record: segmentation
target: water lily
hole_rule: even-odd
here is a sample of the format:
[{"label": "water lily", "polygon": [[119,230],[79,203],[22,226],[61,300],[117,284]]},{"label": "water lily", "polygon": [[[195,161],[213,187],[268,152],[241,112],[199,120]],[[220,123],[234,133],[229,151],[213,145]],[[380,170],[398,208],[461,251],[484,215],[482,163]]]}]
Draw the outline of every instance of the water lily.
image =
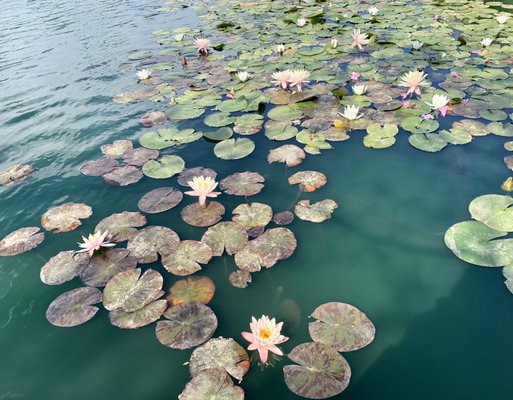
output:
[{"label": "water lily", "polygon": [[281,330],[283,322],[276,323],[275,319],[270,319],[267,315],[261,315],[263,316],[257,320],[254,316],[250,325],[251,332],[242,332],[242,336],[250,343],[248,350],[257,350],[262,363],[267,363],[269,351],[280,356],[284,354],[276,345],[286,342],[289,338],[281,335]]},{"label": "water lily", "polygon": [[89,235],[88,238],[82,237],[84,243],[78,243],[81,250],[78,250],[77,253],[87,252],[91,258],[94,253],[94,251],[98,250],[102,247],[111,247],[115,246],[115,243],[110,243],[108,239],[108,231],[103,232],[99,231]]},{"label": "water lily", "polygon": [[433,120],[434,118],[434,116],[432,114],[428,113],[426,114],[424,114],[420,117],[424,120]]},{"label": "water lily", "polygon": [[402,102],[402,106],[403,108],[407,108],[411,107],[412,103],[411,105],[411,100],[407,99],[409,100],[403,100]]},{"label": "water lily", "polygon": [[287,89],[288,87],[290,72],[290,70],[284,70],[286,71],[281,71],[273,73],[271,77],[275,80],[272,83],[276,86],[277,86],[283,89]]},{"label": "water lily", "polygon": [[351,35],[353,41],[351,44],[351,48],[357,47],[359,51],[363,50],[363,46],[369,43],[370,41],[367,34],[362,34],[360,30],[361,29],[354,29],[352,34]]},{"label": "water lily", "polygon": [[501,16],[497,16],[496,19],[497,20],[499,24],[504,24],[509,18],[509,16],[507,15],[499,15]]},{"label": "water lily", "polygon": [[211,45],[211,43],[209,39],[201,38],[197,38],[194,43],[195,43],[195,45],[199,54],[203,55],[207,55],[208,54],[208,50]]},{"label": "water lily", "polygon": [[145,80],[150,78],[151,76],[151,69],[143,69],[139,71],[137,71],[137,75],[139,79],[140,80]]},{"label": "water lily", "polygon": [[351,72],[350,77],[351,80],[355,82],[358,81],[361,76],[359,73],[355,72]]},{"label": "water lily", "polygon": [[303,17],[297,19],[296,24],[298,27],[302,27],[306,25],[307,21],[304,17]]},{"label": "water lily", "polygon": [[412,43],[412,47],[414,50],[418,50],[422,47],[424,43],[419,41],[413,41]]},{"label": "water lily", "polygon": [[251,78],[250,74],[246,71],[238,71],[236,75],[238,79],[242,82],[246,82],[247,80]]},{"label": "water lily", "polygon": [[454,78],[461,78],[461,76],[457,73],[453,71],[451,71],[450,74],[451,77]]},{"label": "water lily", "polygon": [[353,93],[357,95],[364,95],[367,90],[367,86],[363,85],[356,85],[352,86]]},{"label": "water lily", "polygon": [[289,71],[289,75],[288,82],[290,83],[290,87],[296,87],[297,91],[300,92],[302,91],[302,85],[311,82],[307,80],[311,73],[305,70],[301,69],[299,70],[295,70]]},{"label": "water lily", "polygon": [[376,16],[380,10],[376,7],[373,6],[368,9],[368,13],[372,16]]},{"label": "water lily", "polygon": [[493,41],[493,39],[491,38],[485,38],[480,41],[480,42],[483,47],[487,47],[491,45]]},{"label": "water lily", "polygon": [[174,35],[174,36],[175,41],[179,41],[177,42],[183,41],[183,40],[185,36],[185,34],[182,33]]},{"label": "water lily", "polygon": [[415,93],[420,96],[421,92],[421,87],[430,85],[425,80],[427,75],[420,71],[409,71],[400,78],[400,82],[397,86],[404,87],[408,87],[407,94],[411,94]]},{"label": "water lily", "polygon": [[277,51],[279,54],[283,54],[284,53],[286,49],[285,50],[285,45],[283,44],[278,44],[277,47]]},{"label": "water lily", "polygon": [[433,18],[434,21],[439,21],[440,20],[440,16],[438,15],[434,15]]},{"label": "water lily", "polygon": [[445,116],[448,110],[447,105],[449,103],[449,99],[444,95],[436,94],[432,97],[431,103],[428,102],[424,102],[428,105],[434,110],[438,110],[442,116]]},{"label": "water lily", "polygon": [[334,49],[338,46],[338,40],[334,38],[332,38],[330,42],[331,47]]},{"label": "water lily", "polygon": [[218,183],[210,177],[201,176],[197,176],[192,179],[193,180],[186,183],[194,190],[185,192],[185,194],[192,196],[198,196],[200,205],[204,205],[208,196],[214,198],[221,194],[221,192],[214,192],[213,190],[217,187]]},{"label": "water lily", "polygon": [[343,112],[339,114],[348,120],[356,120],[362,117],[364,115],[362,114],[358,114],[359,112],[359,107],[358,107],[354,105],[349,105],[344,108]]}]

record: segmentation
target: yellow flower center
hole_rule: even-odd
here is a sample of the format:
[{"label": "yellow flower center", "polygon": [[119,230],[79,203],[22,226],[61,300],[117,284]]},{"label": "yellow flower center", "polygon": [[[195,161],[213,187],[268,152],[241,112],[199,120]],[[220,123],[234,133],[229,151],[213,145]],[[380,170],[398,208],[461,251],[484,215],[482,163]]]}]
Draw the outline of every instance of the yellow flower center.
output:
[{"label": "yellow flower center", "polygon": [[268,328],[263,328],[260,332],[260,337],[263,339],[268,339],[270,337],[272,333],[270,329]]}]

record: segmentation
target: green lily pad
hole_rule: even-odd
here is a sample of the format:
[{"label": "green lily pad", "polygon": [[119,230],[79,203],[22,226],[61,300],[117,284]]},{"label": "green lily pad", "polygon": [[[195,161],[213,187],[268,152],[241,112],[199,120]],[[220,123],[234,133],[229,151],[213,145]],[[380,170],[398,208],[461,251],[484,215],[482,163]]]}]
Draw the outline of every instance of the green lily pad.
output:
[{"label": "green lily pad", "polygon": [[216,144],[214,148],[214,152],[217,157],[224,160],[234,160],[241,159],[247,156],[253,152],[255,148],[255,145],[253,141],[247,138],[240,138],[236,139],[230,139],[224,140]]},{"label": "green lily pad", "polygon": [[182,218],[187,224],[198,227],[206,227],[211,226],[215,224],[220,221],[225,212],[225,209],[223,205],[217,202],[212,201],[203,205],[196,203],[191,204],[184,208],[181,213]]},{"label": "green lily pad", "polygon": [[367,127],[367,134],[364,138],[363,142],[365,146],[377,149],[381,149],[386,148],[392,146],[395,142],[395,136],[398,132],[398,126],[391,124],[386,124],[382,126],[376,123],[377,124],[372,124]]},{"label": "green lily pad", "polygon": [[221,256],[225,250],[227,254],[232,255],[243,248],[248,243],[248,236],[245,228],[237,223],[231,222],[220,222],[209,228],[202,237],[201,241],[207,244],[212,250],[214,256]]},{"label": "green lily pad", "polygon": [[138,212],[131,212],[125,211],[123,212],[110,215],[102,220],[96,225],[95,232],[101,231],[102,232],[107,231],[111,237],[111,242],[122,242],[130,239],[136,232],[138,227],[144,226],[147,221],[145,216]]},{"label": "green lily pad", "polygon": [[87,286],[98,287],[103,287],[116,275],[121,272],[129,269],[133,269],[137,267],[137,259],[126,249],[111,249],[92,258],[89,262],[80,272],[80,278]]},{"label": "green lily pad", "polygon": [[222,127],[224,127],[230,125],[234,123],[237,117],[231,116],[227,113],[219,112],[217,113],[213,113],[207,116],[204,120],[204,124],[208,126],[217,128]]},{"label": "green lily pad", "polygon": [[193,301],[191,302],[181,303],[168,309],[163,315],[167,320],[158,322],[156,328],[156,336],[160,343],[167,347],[178,349],[189,349],[200,345],[212,337],[218,325],[217,318],[209,306]]},{"label": "green lily pad", "polygon": [[473,137],[467,132],[463,130],[451,128],[450,130],[444,130],[440,131],[439,135],[447,142],[454,145],[461,145],[466,144],[471,142]]},{"label": "green lily pad", "polygon": [[199,117],[205,113],[205,108],[200,108],[194,105],[190,104],[178,104],[172,106],[166,113],[167,117],[171,120],[184,120],[195,119]]},{"label": "green lily pad", "polygon": [[92,319],[99,309],[99,308],[92,305],[102,302],[102,294],[99,289],[91,287],[81,287],[64,293],[57,297],[49,306],[46,312],[46,319],[52,324],[59,327],[72,327],[80,325]]},{"label": "green lily pad", "polygon": [[177,400],[244,400],[244,391],[239,387],[234,385],[232,380],[225,371],[218,369],[206,369],[197,375],[187,384],[185,388],[179,396]]},{"label": "green lily pad", "polygon": [[162,264],[167,270],[175,275],[181,276],[185,276],[193,274],[201,269],[200,264],[208,264],[213,255],[212,250],[208,245],[202,242],[191,240],[186,240],[181,242],[176,250],[172,253],[162,258]]},{"label": "green lily pad", "polygon": [[493,122],[502,121],[508,118],[508,114],[501,110],[480,110],[479,113],[480,117]]},{"label": "green lily pad", "polygon": [[414,134],[425,134],[430,133],[436,131],[439,127],[438,121],[434,120],[424,120],[418,117],[408,117],[401,121],[401,127],[405,130],[410,132]]},{"label": "green lily pad", "polygon": [[129,54],[128,57],[129,60],[139,60],[150,57],[152,55],[150,51],[146,51],[143,50],[139,51],[135,51]]},{"label": "green lily pad", "polygon": [[296,120],[302,118],[303,112],[295,107],[289,106],[276,106],[268,112],[267,116],[272,120],[277,121],[291,121]]},{"label": "green lily pad", "polygon": [[423,151],[430,152],[437,152],[441,150],[446,147],[448,143],[442,135],[431,133],[424,134],[413,134],[409,136],[408,140],[411,145],[416,148]]},{"label": "green lily pad", "polygon": [[194,129],[179,130],[175,128],[168,128],[166,129],[162,129],[145,133],[140,139],[140,144],[146,148],[159,150],[174,146],[179,144],[188,143],[199,139],[202,135],[201,133],[194,135]]},{"label": "green lily pad", "polygon": [[473,136],[484,136],[490,133],[490,131],[487,125],[480,121],[467,119],[463,119],[455,122],[452,124],[452,128],[457,129],[463,130],[467,132]]},{"label": "green lily pad", "polygon": [[171,187],[164,187],[155,189],[145,194],[138,202],[138,206],[141,211],[152,214],[159,213],[169,210],[177,206],[182,201],[183,197],[182,192]]},{"label": "green lily pad", "polygon": [[513,198],[505,195],[500,195],[490,194],[477,197],[469,204],[469,210],[472,218],[483,223],[490,228],[498,231],[509,232],[513,232],[513,208],[510,207],[513,203]]},{"label": "green lily pad", "polygon": [[109,314],[109,318],[112,325],[122,329],[137,329],[150,324],[158,320],[167,308],[167,300],[157,300],[146,305],[140,309],[132,312],[127,312],[120,308],[112,310]]},{"label": "green lily pad", "polygon": [[134,236],[131,237],[127,245],[127,249],[130,251],[131,255],[137,258],[137,262],[141,264],[151,263],[157,261],[159,255],[163,258],[176,250],[180,242],[178,235],[174,231],[169,228],[161,226],[150,226],[136,232]]},{"label": "green lily pad", "polygon": [[244,196],[251,196],[260,193],[264,186],[265,178],[258,173],[246,171],[241,173],[235,173],[221,180],[220,187],[224,192],[231,195]]},{"label": "green lily pad", "polygon": [[221,141],[226,140],[232,137],[233,136],[233,132],[231,128],[226,127],[222,127],[212,132],[204,132],[202,135],[208,139],[216,141]]},{"label": "green lily pad", "polygon": [[159,159],[155,160],[151,160],[144,164],[142,169],[144,174],[150,178],[159,179],[164,179],[169,178],[179,173],[183,170],[185,166],[185,162],[181,157],[174,155],[162,155]]},{"label": "green lily pad", "polygon": [[236,207],[232,212],[235,215],[232,217],[232,221],[236,222],[247,230],[252,228],[261,227],[265,227],[271,220],[273,215],[272,208],[265,204],[254,202],[250,204],[242,204]]},{"label": "green lily pad", "polygon": [[192,276],[178,281],[169,289],[169,293],[167,300],[171,306],[192,301],[196,301],[207,305],[213,298],[215,291],[215,283],[209,278],[204,276],[202,277]]},{"label": "green lily pad", "polygon": [[295,205],[294,212],[297,217],[303,220],[312,222],[319,223],[331,218],[333,211],[338,208],[338,204],[333,200],[329,199],[327,199],[311,204],[310,205],[310,200],[301,200]]},{"label": "green lily pad", "polygon": [[73,251],[62,251],[50,259],[42,268],[40,272],[40,277],[42,282],[49,285],[58,285],[71,280],[79,275],[80,271],[89,263],[89,257],[83,253],[76,253]]},{"label": "green lily pad", "polygon": [[275,121],[269,120],[265,125],[265,136],[271,140],[282,141],[287,140],[293,138],[297,135],[298,131],[296,127],[292,126],[289,121]]},{"label": "green lily pad", "polygon": [[240,98],[238,99],[232,99],[226,100],[218,104],[216,108],[220,111],[224,113],[236,112],[245,110],[247,108],[248,104],[247,100]]},{"label": "green lily pad", "polygon": [[495,135],[505,137],[513,137],[513,124],[507,123],[504,124],[500,122],[493,122],[487,125],[490,132]]},{"label": "green lily pad", "polygon": [[110,172],[103,175],[103,177],[106,183],[113,186],[127,186],[136,183],[142,179],[144,175],[142,171],[138,167],[127,165],[116,168]]},{"label": "green lily pad", "polygon": [[80,219],[87,219],[92,215],[93,211],[91,207],[83,203],[66,203],[50,209],[44,213],[41,219],[41,226],[48,231],[54,230],[54,233],[67,232],[75,229],[82,224],[81,223]]},{"label": "green lily pad", "polygon": [[298,165],[302,163],[306,156],[304,151],[300,147],[293,145],[287,144],[274,149],[270,149],[267,159],[269,163],[277,162],[281,162],[285,163],[288,167],[292,167]]},{"label": "green lily pad", "polygon": [[294,174],[288,178],[289,185],[299,184],[302,191],[308,192],[312,192],[322,187],[327,183],[327,179],[325,175],[317,171],[301,171]]},{"label": "green lily pad", "polygon": [[0,256],[12,256],[24,253],[33,249],[40,245],[43,241],[45,237],[44,233],[36,233],[41,229],[37,227],[25,227],[12,232],[0,240]]}]

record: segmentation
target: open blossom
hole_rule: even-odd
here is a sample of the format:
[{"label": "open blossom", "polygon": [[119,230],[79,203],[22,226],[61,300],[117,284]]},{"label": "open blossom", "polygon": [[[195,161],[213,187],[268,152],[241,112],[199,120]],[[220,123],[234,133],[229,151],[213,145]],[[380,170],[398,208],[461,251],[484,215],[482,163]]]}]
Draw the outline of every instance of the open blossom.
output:
[{"label": "open blossom", "polygon": [[289,75],[288,82],[290,83],[290,87],[296,87],[297,91],[300,92],[302,91],[302,85],[311,82],[307,80],[311,73],[305,70],[301,69],[302,70],[295,70],[289,71]]},{"label": "open blossom", "polygon": [[242,336],[250,343],[248,350],[258,350],[259,356],[262,363],[267,363],[268,355],[269,351],[278,355],[283,355],[283,353],[276,345],[286,342],[290,338],[281,335],[281,330],[283,322],[276,323],[275,319],[270,319],[267,315],[261,315],[263,316],[257,320],[254,316],[250,325],[251,332],[242,332]]},{"label": "open blossom", "polygon": [[187,184],[194,190],[185,192],[185,194],[192,196],[198,196],[200,205],[204,205],[208,196],[214,198],[221,194],[220,192],[214,192],[213,190],[217,187],[218,183],[210,177],[198,176],[194,177],[192,181],[188,181]]},{"label": "open blossom", "polygon": [[484,46],[482,47],[487,47],[491,45],[493,41],[493,39],[491,38],[485,38],[480,41],[480,43]]},{"label": "open blossom", "polygon": [[354,29],[352,34],[351,35],[353,42],[351,43],[351,47],[356,47],[359,49],[357,50],[362,50],[364,45],[368,44],[370,41],[368,38],[367,34],[362,34],[360,30],[361,29]]},{"label": "open blossom", "polygon": [[422,47],[424,43],[419,41],[413,41],[412,43],[412,47],[414,50],[418,50]]},{"label": "open blossom", "polygon": [[208,50],[211,45],[211,43],[209,39],[201,38],[197,38],[194,42],[198,52],[199,53],[203,55],[206,55],[208,52]]},{"label": "open blossom", "polygon": [[373,6],[369,8],[368,11],[371,16],[376,16],[380,10],[376,7]]},{"label": "open blossom", "polygon": [[353,93],[357,95],[364,95],[367,90],[367,86],[363,85],[356,85],[352,86]]},{"label": "open blossom", "polygon": [[496,19],[497,20],[499,24],[504,24],[509,18],[509,16],[507,15],[499,15],[501,16],[497,16]]},{"label": "open blossom", "polygon": [[432,98],[431,103],[427,102],[424,102],[428,105],[434,110],[438,110],[442,116],[445,116],[447,112],[447,104],[449,103],[449,99],[444,95],[435,94]]},{"label": "open blossom", "polygon": [[430,84],[427,82],[425,82],[427,75],[420,71],[409,71],[401,77],[401,81],[398,86],[403,87],[408,87],[407,94],[411,94],[415,93],[420,96],[421,92],[420,90],[422,86],[427,86]]},{"label": "open blossom", "polygon": [[277,51],[279,54],[283,54],[285,51],[285,45],[283,44],[278,44],[277,47]]},{"label": "open blossom", "polygon": [[338,46],[338,40],[334,38],[332,38],[330,42],[331,47],[334,49]]},{"label": "open blossom", "polygon": [[151,76],[151,69],[143,69],[139,71],[137,71],[137,75],[140,81],[141,80],[145,80],[150,78]]},{"label": "open blossom", "polygon": [[246,71],[238,71],[236,75],[238,79],[242,82],[246,82],[247,80],[251,78],[250,74]]},{"label": "open blossom", "polygon": [[281,71],[273,73],[271,77],[275,80],[272,83],[276,86],[278,86],[283,89],[287,89],[288,87],[290,72],[292,71],[288,70],[284,70],[286,71]]},{"label": "open blossom", "polygon": [[450,74],[451,77],[454,78],[461,78],[461,77],[457,72],[451,71]]},{"label": "open blossom", "polygon": [[429,114],[424,114],[420,117],[424,120],[433,120],[434,118],[434,116],[432,114],[428,113]]},{"label": "open blossom", "polygon": [[174,35],[174,39],[177,41],[182,41],[184,38],[185,34],[181,33],[179,34]]},{"label": "open blossom", "polygon": [[359,107],[358,107],[354,105],[349,105],[344,108],[343,113],[338,113],[342,116],[348,120],[356,120],[362,117],[364,115],[362,114],[358,114],[359,112]]},{"label": "open blossom", "polygon": [[306,25],[307,21],[304,17],[299,18],[296,22],[296,25],[300,27],[304,27],[302,26]]},{"label": "open blossom", "polygon": [[76,253],[87,252],[91,258],[94,252],[98,250],[102,247],[112,247],[116,244],[109,242],[107,238],[108,234],[108,231],[103,232],[99,231],[89,235],[88,238],[82,237],[84,243],[78,243],[81,250]]},{"label": "open blossom", "polygon": [[351,80],[355,82],[358,81],[361,75],[359,73],[355,72],[351,72],[350,77]]}]

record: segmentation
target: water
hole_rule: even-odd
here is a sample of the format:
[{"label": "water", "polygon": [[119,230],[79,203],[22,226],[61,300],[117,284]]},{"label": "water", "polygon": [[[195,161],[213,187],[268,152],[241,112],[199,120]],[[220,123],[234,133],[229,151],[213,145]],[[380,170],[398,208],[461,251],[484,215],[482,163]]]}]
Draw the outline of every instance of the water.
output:
[{"label": "water", "polygon": [[[240,291],[227,284],[227,275],[234,269],[232,258],[216,258],[203,271],[217,283],[217,294],[211,304],[220,322],[215,336],[233,337],[241,343],[251,315],[271,314],[286,321],[286,335],[292,337],[285,349],[308,340],[307,317],[321,302],[345,301],[365,311],[378,328],[375,342],[365,349],[345,355],[352,368],[352,382],[340,399],[511,399],[513,360],[513,296],[505,289],[500,269],[475,268],[457,259],[443,244],[443,234],[451,224],[468,218],[467,204],[478,195],[499,192],[499,184],[509,175],[502,162],[504,138],[480,137],[467,146],[451,146],[439,153],[429,154],[413,149],[401,133],[394,148],[376,151],[362,147],[362,134],[354,133],[349,141],[338,143],[318,157],[308,157],[301,167],[323,171],[328,177],[327,187],[302,197],[315,201],[330,197],[340,204],[331,221],[318,225],[296,220],[291,226],[300,244],[293,257],[256,276],[251,287]],[[0,108],[0,170],[20,161],[33,164],[37,172],[20,184],[1,188],[0,237],[22,226],[38,226],[40,215],[50,207],[70,200],[91,204],[95,214],[78,229],[66,234],[47,234],[47,240],[36,250],[14,258],[0,258],[0,399],[175,399],[190,378],[185,363],[191,351],[170,350],[156,341],[153,325],[130,332],[110,326],[105,310],[84,326],[70,329],[55,328],[44,319],[47,305],[61,293],[79,286],[76,280],[55,288],[41,284],[38,269],[58,251],[75,248],[80,236],[93,230],[99,220],[115,212],[136,211],[139,198],[147,191],[176,181],[158,182],[147,178],[125,189],[106,186],[102,179],[79,175],[79,165],[100,156],[99,145],[123,138],[137,139],[145,130],[138,121],[140,116],[160,105],[146,102],[122,106],[111,103],[112,95],[137,88],[133,65],[125,65],[129,51],[156,48],[151,32],[166,26],[194,24],[192,11],[169,15],[156,12],[160,1],[14,1],[0,14],[0,80],[3,88]],[[189,166],[214,167],[221,178],[235,171],[257,170],[267,178],[266,189],[251,200],[270,203],[276,212],[289,208],[298,192],[285,181],[290,172],[282,165],[267,165],[265,155],[276,144],[256,139],[257,151],[243,161],[221,162],[212,156],[210,143],[194,144],[179,151]],[[298,399],[285,387],[280,366],[261,372],[254,367],[242,383],[247,399]],[[148,217],[148,225],[169,225],[183,238],[200,239],[203,230],[185,225],[179,218],[180,208]],[[223,195],[223,204],[231,211],[241,200]],[[166,275],[166,289],[176,279]]]}]

